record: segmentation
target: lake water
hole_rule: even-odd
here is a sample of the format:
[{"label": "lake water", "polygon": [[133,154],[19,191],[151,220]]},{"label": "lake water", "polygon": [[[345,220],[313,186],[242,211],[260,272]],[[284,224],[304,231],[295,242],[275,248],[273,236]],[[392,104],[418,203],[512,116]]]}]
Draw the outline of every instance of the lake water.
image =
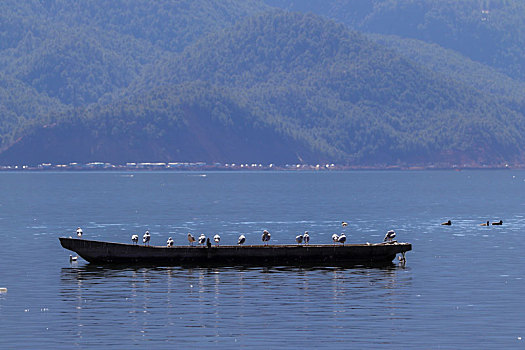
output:
[{"label": "lake water", "polygon": [[[0,286],[9,290],[0,294],[0,349],[153,348],[325,348],[500,349],[525,348],[525,231],[525,171],[500,171],[416,171],[294,172],[131,172],[0,173]],[[177,244],[186,244],[186,232],[213,234],[220,233],[224,244],[235,244],[240,233],[247,235],[247,243],[259,243],[263,228],[272,232],[272,244],[292,243],[296,234],[309,230],[312,243],[331,243],[331,234],[341,232],[343,219],[350,224],[345,229],[349,243],[380,242],[388,229],[396,229],[398,240],[414,244],[405,267],[369,268],[305,268],[293,267],[223,268],[135,267],[115,269],[92,266],[81,259],[70,265],[69,253],[59,245],[58,236],[74,236],[77,226],[82,226],[85,238],[129,243],[131,234],[151,231],[153,245],[164,245],[170,235]],[[503,226],[481,227],[480,222],[503,219]],[[454,224],[449,227],[439,225],[449,218]]]}]

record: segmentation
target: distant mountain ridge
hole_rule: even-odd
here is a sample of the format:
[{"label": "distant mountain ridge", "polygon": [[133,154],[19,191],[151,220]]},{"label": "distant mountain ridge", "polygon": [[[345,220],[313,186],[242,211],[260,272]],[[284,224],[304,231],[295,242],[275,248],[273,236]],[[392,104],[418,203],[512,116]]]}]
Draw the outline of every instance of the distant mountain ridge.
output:
[{"label": "distant mountain ridge", "polygon": [[[150,8],[145,1],[85,3],[56,0],[26,6],[9,1],[0,5],[5,12],[14,11],[52,19],[52,25],[46,27],[37,21],[30,24],[24,16],[8,18],[31,31],[8,43],[1,49],[0,88],[0,163],[16,163],[109,161],[115,163],[142,161],[270,162],[334,162],[351,165],[490,164],[524,161],[525,104],[522,93],[523,83],[479,62],[474,62],[450,50],[418,40],[380,34],[361,34],[322,16],[270,9],[271,1],[160,1]],[[360,9],[353,5],[362,24],[369,11],[404,10],[394,2],[375,0]],[[438,3],[425,0],[421,8],[435,9]],[[332,0],[327,3],[334,9],[348,2]],[[168,22],[175,26],[164,32],[160,29]],[[414,8],[412,2],[403,0],[406,9]],[[306,8],[316,1],[301,2]],[[49,12],[43,16],[35,7]],[[451,3],[445,2],[442,8],[449,9]],[[20,104],[22,94],[28,102]]]},{"label": "distant mountain ridge", "polygon": [[390,35],[420,40],[454,50],[473,60],[495,68],[511,77],[525,81],[525,36],[523,35],[525,23],[525,2],[517,0],[493,0],[489,1],[471,0],[356,0],[264,0],[267,4],[292,11],[309,12],[328,17],[346,25],[355,30],[371,33]]}]

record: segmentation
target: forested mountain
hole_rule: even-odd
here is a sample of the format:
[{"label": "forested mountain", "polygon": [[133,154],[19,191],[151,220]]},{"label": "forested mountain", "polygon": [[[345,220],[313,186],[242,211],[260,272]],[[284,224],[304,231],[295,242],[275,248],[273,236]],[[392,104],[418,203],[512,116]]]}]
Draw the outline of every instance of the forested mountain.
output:
[{"label": "forested mountain", "polygon": [[489,65],[510,76],[525,81],[525,2],[518,0],[354,0],[265,0],[270,5],[285,8],[292,11],[311,12],[332,18],[356,30],[373,33],[377,33],[421,40],[454,50],[476,61]]},{"label": "forested mountain", "polygon": [[[522,163],[525,157],[525,112],[522,35],[524,26],[519,17],[509,11],[522,9],[517,1],[461,2],[424,0],[310,1],[237,0],[163,1],[128,0],[91,2],[58,0],[21,2],[6,0],[0,6],[0,163],[17,163],[110,161],[116,163],[132,161],[284,162],[333,162],[358,165],[429,164],[483,164]],[[475,49],[482,31],[489,50]],[[314,14],[302,14],[269,8],[273,5]]]},{"label": "forested mountain", "polygon": [[3,51],[2,70],[36,89],[67,104],[79,105],[95,102],[103,95],[127,86],[137,75],[144,64],[151,63],[168,52],[177,52],[203,35],[231,24],[234,19],[260,11],[263,7],[251,1],[160,1],[152,2],[143,0],[127,1],[122,0],[112,1],[107,0],[94,2],[58,0],[25,2],[8,0],[0,3],[0,19],[6,28],[0,34],[0,47]]},{"label": "forested mountain", "polygon": [[[39,105],[44,100],[41,112],[29,115],[10,108],[5,117],[0,116],[0,139],[11,140],[11,135],[4,134],[20,127],[28,119],[40,118],[49,112],[50,103],[55,105],[57,110],[61,110],[61,105],[80,106],[98,102],[104,96],[126,87],[136,78],[146,64],[151,64],[168,53],[181,51],[187,45],[208,33],[230,25],[238,19],[268,8],[255,1],[184,0],[178,1],[117,0],[87,1],[52,0],[33,1],[4,0],[0,4],[0,75],[16,80],[18,85],[31,92],[22,97],[18,92],[20,103],[27,99],[34,105]],[[0,106],[4,109],[13,104],[3,98],[11,93],[0,93]],[[38,94],[33,100],[28,94]],[[5,142],[0,142],[0,146],[5,146]]]},{"label": "forested mountain", "polygon": [[488,94],[497,95],[504,99],[525,102],[525,82],[518,79],[513,79],[503,73],[498,72],[495,68],[473,61],[455,51],[443,48],[435,44],[426,43],[416,39],[408,39],[395,36],[391,36],[376,34],[370,34],[366,36],[383,46],[384,46],[396,51],[399,54],[433,71]]}]

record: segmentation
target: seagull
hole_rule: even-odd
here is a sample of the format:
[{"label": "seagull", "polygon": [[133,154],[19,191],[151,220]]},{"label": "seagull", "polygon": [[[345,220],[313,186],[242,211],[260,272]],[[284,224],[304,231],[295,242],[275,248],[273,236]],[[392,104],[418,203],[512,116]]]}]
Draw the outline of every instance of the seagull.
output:
[{"label": "seagull", "polygon": [[213,238],[217,246],[218,246],[221,238],[219,234],[215,234]]},{"label": "seagull", "polygon": [[194,236],[190,233],[188,233],[187,238],[191,246],[193,246],[193,244],[196,240]]},{"label": "seagull", "polygon": [[344,221],[342,221],[342,227],[344,227],[348,226],[348,223]]},{"label": "seagull", "polygon": [[343,232],[338,238],[338,242],[343,244],[343,246],[346,240],[346,236]]},{"label": "seagull", "polygon": [[451,221],[452,220],[449,220],[446,222],[441,223],[441,225],[445,225],[450,226],[452,224]]},{"label": "seagull", "polygon": [[265,244],[266,245],[267,245],[271,237],[271,234],[266,230],[264,230],[262,236],[262,240]]},{"label": "seagull", "polygon": [[386,234],[384,238],[385,243],[386,241],[390,241],[391,242],[396,236],[396,234],[394,230],[389,230]]},{"label": "seagull", "polygon": [[333,239],[334,244],[339,241],[339,236],[337,234],[333,234],[332,237],[332,241]]},{"label": "seagull", "polygon": [[198,238],[198,244],[203,245],[206,241],[206,237],[202,232],[201,234]]},{"label": "seagull", "polygon": [[245,236],[241,234],[238,239],[238,244],[241,245],[245,243],[246,238]]},{"label": "seagull", "polygon": [[167,241],[167,247],[173,247],[174,243],[174,239],[173,241],[172,237],[169,237]]},{"label": "seagull", "polygon": [[305,244],[308,244],[310,239],[310,237],[308,233],[308,231],[304,231],[306,232],[303,235],[303,240]]},{"label": "seagull", "polygon": [[149,246],[150,237],[150,235],[149,231],[146,231],[143,236],[143,242],[144,244],[148,243]]},{"label": "seagull", "polygon": [[297,235],[295,238],[296,242],[299,244],[301,244],[303,241],[303,235]]},{"label": "seagull", "polygon": [[137,234],[133,234],[131,238],[132,242],[135,244],[139,243],[138,242],[139,236]]},{"label": "seagull", "polygon": [[492,225],[502,225],[503,223],[501,219],[499,222],[492,222]]},{"label": "seagull", "polygon": [[487,222],[485,223],[480,224],[480,226],[490,226],[490,222],[489,221],[485,221]]},{"label": "seagull", "polygon": [[81,238],[83,233],[82,229],[79,227],[78,227],[76,231],[78,237]]},{"label": "seagull", "polygon": [[69,255],[69,257],[70,263],[75,262],[77,261],[78,257],[79,256],[75,256]]}]

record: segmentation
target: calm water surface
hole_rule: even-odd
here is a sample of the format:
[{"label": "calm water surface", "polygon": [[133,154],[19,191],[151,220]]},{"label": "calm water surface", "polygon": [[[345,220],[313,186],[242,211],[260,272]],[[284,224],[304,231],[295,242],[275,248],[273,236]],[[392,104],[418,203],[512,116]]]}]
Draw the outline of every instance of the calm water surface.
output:
[{"label": "calm water surface", "polygon": [[[0,173],[0,287],[8,287],[8,293],[0,293],[0,349],[61,348],[210,348],[395,348],[434,349],[525,348],[525,239],[525,171],[344,172],[250,172],[68,173]],[[259,243],[263,228],[271,231],[273,244],[292,243],[296,234],[309,230],[312,243],[330,243],[332,233],[341,233],[341,220],[350,222],[346,230],[349,243],[380,242],[388,229],[395,229],[399,240],[411,242],[414,250],[408,253],[406,267],[368,268],[327,268],[318,269],[275,267],[243,268],[192,268],[169,267],[112,269],[94,266],[81,260],[70,265],[69,252],[60,247],[58,236],[73,235],[77,225],[84,229],[84,238],[128,242],[132,233],[152,232],[152,244],[163,245],[170,235],[177,244],[186,244],[186,232],[213,234],[220,233],[224,244],[234,244],[241,233],[246,234],[248,243]],[[480,227],[479,223],[502,218],[503,226]],[[454,222],[450,228],[438,224],[449,218]]]}]

